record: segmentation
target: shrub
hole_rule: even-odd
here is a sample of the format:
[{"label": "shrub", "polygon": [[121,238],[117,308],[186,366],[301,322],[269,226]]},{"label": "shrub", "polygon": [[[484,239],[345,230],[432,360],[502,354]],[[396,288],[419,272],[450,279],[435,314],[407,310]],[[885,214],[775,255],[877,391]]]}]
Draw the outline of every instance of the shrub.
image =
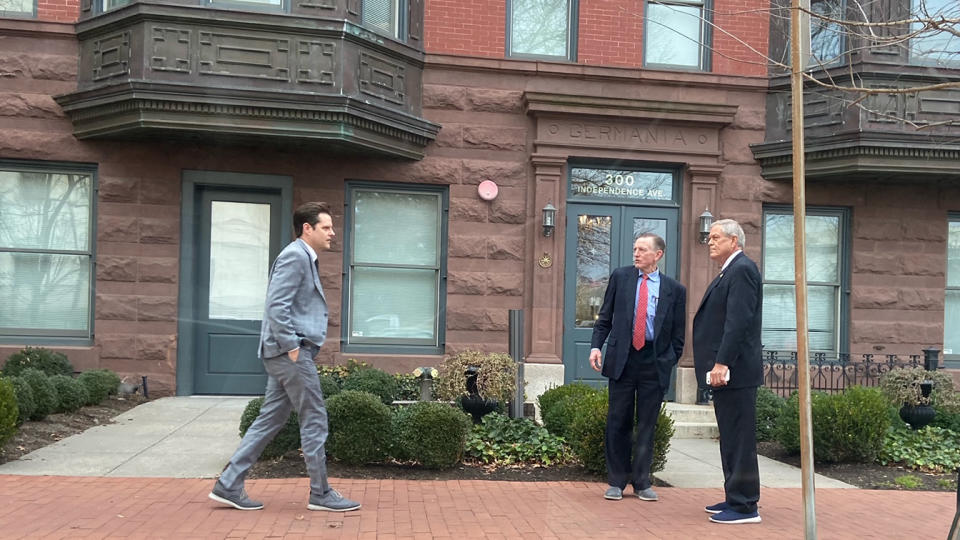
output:
[{"label": "shrub", "polygon": [[659,472],[664,469],[667,461],[667,454],[669,450],[671,440],[675,432],[674,421],[667,411],[665,402],[663,403],[659,412],[654,435],[654,446],[653,459],[651,469],[651,473]]},{"label": "shrub", "polygon": [[912,469],[935,472],[955,471],[960,467],[960,433],[931,426],[927,426],[918,430],[913,430],[903,427],[890,430],[884,440],[882,450],[877,461],[885,465],[892,463],[900,463]]},{"label": "shrub", "polygon": [[544,425],[550,432],[565,439],[569,438],[569,430],[584,399],[588,399],[599,394],[598,390],[591,388],[589,390],[570,392],[563,398],[549,406],[546,413],[542,414]]},{"label": "shrub", "polygon": [[[815,459],[822,462],[873,462],[882,450],[885,435],[891,424],[890,408],[886,398],[879,389],[855,386],[847,389],[841,394],[830,395],[820,392],[812,392],[811,405]],[[788,452],[796,453],[800,451],[799,396],[795,393],[787,402],[777,424],[777,439]]]},{"label": "shrub", "polygon": [[438,374],[434,381],[434,391],[439,399],[454,401],[459,397],[468,395],[465,373],[468,367],[473,366],[478,368],[476,380],[478,395],[483,398],[497,400],[502,403],[510,401],[516,389],[516,377],[517,371],[515,363],[509,355],[504,353],[488,353],[466,350],[458,354],[446,358],[438,370]]},{"label": "shrub", "polygon": [[367,363],[358,361],[355,359],[348,359],[345,364],[327,365],[322,365],[318,366],[318,375],[330,375],[336,382],[342,389],[343,380],[350,374],[356,371],[371,368]]},{"label": "shrub", "polygon": [[591,386],[581,382],[573,382],[575,383],[566,384],[552,388],[546,391],[537,398],[540,410],[540,414],[547,429],[554,433],[561,434],[552,430],[546,419],[548,414],[560,401],[569,396],[583,396],[596,394],[600,391]]},{"label": "shrub", "polygon": [[406,401],[416,401],[420,399],[420,379],[411,373],[398,373],[393,375],[397,388],[395,399]]},{"label": "shrub", "polygon": [[42,420],[55,411],[58,405],[58,398],[55,386],[43,372],[33,368],[29,368],[22,371],[20,377],[30,386],[34,396],[36,404],[36,408],[34,412],[30,417],[31,420]]},{"label": "shrub", "polygon": [[374,368],[367,368],[358,370],[351,373],[344,378],[342,386],[342,390],[347,391],[355,391],[366,392],[378,396],[381,401],[386,405],[390,405],[395,398],[397,391],[397,384],[395,378],[391,375],[382,370]]},{"label": "shrub", "polygon": [[960,413],[951,413],[939,408],[935,409],[935,415],[933,420],[930,425],[935,427],[939,427],[945,429],[950,430],[956,433],[960,433]]},{"label": "shrub", "polygon": [[[289,451],[298,449],[300,445],[300,436],[298,419],[296,412],[291,412],[286,423],[269,444],[265,448],[260,457],[262,459],[268,459],[281,456]],[[240,437],[244,436],[259,414],[264,400],[262,396],[249,401],[242,414],[239,427]]]},{"label": "shrub", "polygon": [[25,369],[32,368],[37,369],[47,375],[73,375],[73,368],[65,355],[43,348],[26,347],[20,351],[9,356],[3,368],[3,375],[9,377],[20,375]]},{"label": "shrub", "polygon": [[10,380],[13,385],[19,410],[19,415],[17,421],[17,426],[21,425],[33,415],[37,407],[32,388],[29,384],[20,377],[11,377]]},{"label": "shrub", "polygon": [[521,418],[513,419],[501,414],[493,413],[485,416],[481,423],[473,426],[466,443],[465,456],[487,464],[510,465],[519,463],[528,464],[539,464],[547,466],[565,462],[568,458],[566,454],[568,449],[561,438],[548,432],[544,427],[538,426],[531,420]]},{"label": "shrub", "polygon": [[444,403],[434,402],[416,402],[405,408],[404,412],[397,415],[396,446],[400,447],[402,456],[416,461],[426,468],[439,469],[449,468],[457,464],[464,454],[465,442],[472,425],[470,418],[460,410]]},{"label": "shrub", "polygon": [[62,375],[56,375],[49,378],[51,382],[57,390],[58,402],[56,412],[73,412],[85,405],[89,399],[89,394],[85,386],[78,380],[70,376]]},{"label": "shrub", "polygon": [[768,441],[774,439],[774,434],[777,421],[785,405],[786,400],[775,393],[768,388],[762,386],[758,388],[756,406],[756,433],[757,441]]},{"label": "shrub", "polygon": [[120,377],[111,370],[103,369],[85,371],[76,378],[85,386],[89,395],[86,405],[95,405],[100,403],[109,396],[117,393],[120,381]]},{"label": "shrub", "polygon": [[574,418],[569,428],[569,435],[567,439],[574,453],[586,469],[596,473],[602,473],[606,472],[605,453],[605,435],[606,419],[608,408],[608,391],[602,391],[592,395],[585,396],[576,401],[578,405]]},{"label": "shrub", "polygon": [[[920,367],[894,369],[886,373],[880,378],[879,385],[884,394],[894,406],[898,408],[905,404],[912,405],[926,405],[931,404],[935,407],[951,413],[960,413],[960,393],[954,389],[952,376],[942,371],[927,371]],[[928,398],[923,398],[920,383],[926,380],[930,380],[934,382],[931,394]]]},{"label": "shrub", "polygon": [[350,464],[359,464],[383,461],[387,456],[392,436],[392,412],[377,396],[369,393],[352,390],[345,390],[327,400],[330,431],[326,447],[328,453],[338,459]]},{"label": "shrub", "polygon": [[341,390],[340,386],[335,377],[329,374],[320,374],[319,377],[321,389],[324,398],[328,398],[339,393]]},{"label": "shrub", "polygon": [[12,382],[5,378],[0,378],[0,447],[15,434],[17,430],[17,421],[20,414],[16,398],[16,394]]}]

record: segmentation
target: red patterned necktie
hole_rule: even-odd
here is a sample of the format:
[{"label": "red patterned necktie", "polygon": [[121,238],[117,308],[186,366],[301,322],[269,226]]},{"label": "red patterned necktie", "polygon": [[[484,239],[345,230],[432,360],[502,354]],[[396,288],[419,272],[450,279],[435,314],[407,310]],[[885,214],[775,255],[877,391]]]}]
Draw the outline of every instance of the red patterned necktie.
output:
[{"label": "red patterned necktie", "polygon": [[635,349],[640,350],[645,344],[645,332],[646,326],[648,297],[647,290],[647,276],[644,274],[641,279],[641,283],[639,287],[633,332],[633,337],[632,344]]}]

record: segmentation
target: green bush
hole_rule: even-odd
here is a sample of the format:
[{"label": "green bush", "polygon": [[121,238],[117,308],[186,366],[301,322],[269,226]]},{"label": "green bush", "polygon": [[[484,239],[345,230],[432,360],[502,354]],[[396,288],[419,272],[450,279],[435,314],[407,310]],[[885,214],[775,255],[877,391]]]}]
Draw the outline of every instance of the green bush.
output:
[{"label": "green bush", "polygon": [[0,448],[17,432],[17,421],[20,413],[13,384],[8,379],[0,377]]},{"label": "green bush", "polygon": [[502,414],[492,413],[483,417],[481,424],[474,425],[467,438],[465,456],[486,464],[508,465],[517,464],[538,464],[548,466],[568,461],[568,449],[562,438],[552,434],[542,427],[527,419],[512,419]]},{"label": "green bush", "polygon": [[935,411],[935,416],[930,425],[935,427],[939,427],[945,429],[950,430],[956,433],[960,433],[960,413],[951,413],[938,408]]},{"label": "green bush", "polygon": [[540,414],[545,427],[553,434],[564,437],[569,426],[573,419],[569,405],[558,407],[565,410],[554,412],[561,402],[570,397],[577,399],[586,396],[596,395],[600,391],[595,388],[584,383],[575,382],[549,389],[537,398],[540,409]]},{"label": "green bush", "polygon": [[930,472],[943,472],[954,471],[960,468],[960,433],[933,426],[927,426],[916,431],[903,427],[889,430],[884,440],[882,450],[878,459],[881,464],[898,463],[912,469],[917,469]]},{"label": "green bush", "polygon": [[26,347],[20,351],[9,356],[3,368],[3,375],[9,377],[20,375],[25,369],[32,368],[37,369],[49,376],[61,374],[71,376],[73,375],[73,368],[65,355],[43,348]]},{"label": "green bush", "polygon": [[562,399],[552,404],[542,416],[544,427],[553,434],[557,436],[569,439],[569,430],[581,406],[581,402],[586,399],[590,399],[600,393],[592,388],[590,392],[578,393],[570,393]]},{"label": "green bush", "polygon": [[482,352],[473,350],[464,350],[457,354],[447,357],[438,369],[438,373],[433,382],[433,391],[439,399],[454,401],[459,397],[468,395],[465,373],[468,367],[478,367],[476,378],[477,393],[481,398],[496,400],[504,404],[512,399],[516,388],[517,367],[511,356],[505,353]]},{"label": "green bush", "polygon": [[773,440],[777,421],[785,405],[786,400],[775,393],[768,388],[762,386],[758,388],[756,404],[756,435],[757,441],[768,441]]},{"label": "green bush", "polygon": [[466,437],[472,426],[470,418],[460,410],[445,403],[435,402],[416,402],[405,408],[404,412],[397,414],[397,430],[395,434],[396,446],[401,449],[401,457],[419,462],[424,467],[434,469],[450,468],[459,462],[464,454]]},{"label": "green bush", "polygon": [[390,405],[394,400],[397,392],[397,383],[395,378],[391,375],[382,370],[374,368],[359,369],[349,374],[343,379],[342,390],[347,391],[353,391],[366,392],[378,396],[381,401],[386,405]]},{"label": "green bush", "polygon": [[416,401],[420,399],[420,379],[411,373],[397,373],[393,375],[397,386],[395,399],[405,401]]},{"label": "green bush", "polygon": [[56,411],[59,401],[55,386],[45,374],[39,370],[32,368],[28,368],[21,372],[20,377],[31,387],[36,403],[36,408],[34,412],[30,417],[31,420],[41,420],[45,418]]},{"label": "green bush", "polygon": [[382,461],[386,458],[392,439],[392,412],[376,395],[365,392],[350,390],[345,390],[326,401],[329,420],[330,432],[326,447],[328,453],[334,457],[349,464],[359,464]]},{"label": "green bush", "polygon": [[[891,424],[890,406],[887,399],[879,389],[856,386],[846,389],[843,393],[831,395],[813,391],[811,399],[811,411],[813,428],[814,458],[821,462],[873,462],[882,450],[884,438]],[[795,393],[787,402],[777,424],[777,439],[788,452],[796,453],[800,451],[799,426],[799,396]]]},{"label": "green bush", "polygon": [[50,379],[57,391],[58,401],[56,412],[73,412],[85,405],[89,399],[89,394],[85,386],[78,380],[70,376],[62,375],[57,375],[50,377]]},{"label": "green bush", "polygon": [[100,403],[109,396],[117,393],[119,384],[121,379],[117,374],[110,370],[106,369],[98,369],[82,372],[77,379],[87,388],[88,396],[87,405],[95,405]]},{"label": "green bush", "polygon": [[[944,371],[927,371],[921,367],[894,369],[886,373],[880,378],[879,386],[892,405],[899,409],[903,404],[916,405],[925,405],[929,404],[950,413],[960,413],[960,393],[955,390],[952,377]],[[934,381],[931,394],[925,398],[922,394],[920,383],[926,380]]]},{"label": "green bush", "polygon": [[327,365],[318,365],[318,375],[330,375],[336,382],[338,386],[342,388],[343,380],[350,374],[359,370],[369,369],[370,367],[367,363],[358,361],[355,359],[348,359],[345,364]]},{"label": "green bush", "polygon": [[[298,419],[296,412],[291,412],[286,423],[269,444],[265,448],[259,459],[268,459],[281,456],[289,451],[298,449],[300,445],[300,436]],[[242,438],[259,414],[264,400],[262,396],[249,401],[242,414],[239,427],[239,433]]]},{"label": "green bush", "polygon": [[586,469],[596,473],[602,473],[606,472],[605,453],[605,431],[608,408],[608,391],[602,391],[592,395],[584,396],[576,401],[578,405],[574,418],[569,428],[569,435],[567,441],[574,453]]},{"label": "green bush", "polygon": [[659,413],[654,435],[654,446],[653,459],[651,469],[651,473],[659,472],[664,469],[667,461],[667,454],[669,450],[671,440],[675,432],[674,421],[666,409],[666,403],[662,403]]},{"label": "green bush", "polygon": [[325,399],[337,394],[341,391],[340,386],[335,377],[329,374],[325,373],[319,375],[321,390]]},{"label": "green bush", "polygon": [[33,415],[37,407],[35,398],[31,386],[20,377],[11,377],[10,380],[13,385],[19,410],[19,415],[17,421],[17,426],[21,425]]}]

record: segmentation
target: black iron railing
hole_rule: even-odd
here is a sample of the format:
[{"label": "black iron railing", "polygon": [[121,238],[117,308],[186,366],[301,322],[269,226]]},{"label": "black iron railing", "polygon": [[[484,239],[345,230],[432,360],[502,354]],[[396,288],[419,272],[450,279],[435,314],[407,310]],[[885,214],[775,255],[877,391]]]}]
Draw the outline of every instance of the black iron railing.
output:
[{"label": "black iron railing", "polygon": [[[877,386],[882,375],[894,369],[924,366],[924,359],[922,355],[862,354],[814,352],[810,356],[809,366],[810,371],[809,378],[812,390],[830,393],[838,393],[851,386]],[[764,385],[779,395],[786,397],[798,388],[797,353],[792,351],[764,350],[763,355]]]}]

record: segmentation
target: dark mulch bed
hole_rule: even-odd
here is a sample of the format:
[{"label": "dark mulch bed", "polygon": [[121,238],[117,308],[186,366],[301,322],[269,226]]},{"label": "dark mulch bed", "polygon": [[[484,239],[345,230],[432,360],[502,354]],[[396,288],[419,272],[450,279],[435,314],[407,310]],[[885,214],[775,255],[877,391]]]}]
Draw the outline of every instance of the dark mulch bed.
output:
[{"label": "dark mulch bed", "polygon": [[[941,474],[910,470],[903,467],[892,465],[886,466],[878,464],[850,463],[816,463],[814,467],[815,473],[865,489],[883,489],[929,491],[957,491],[957,476],[955,472]],[[778,442],[759,442],[758,453],[772,459],[800,467],[800,455],[789,455]],[[917,487],[909,489],[897,484],[896,480],[909,475],[919,482]]]},{"label": "dark mulch bed", "polygon": [[126,398],[112,396],[97,405],[83,407],[75,412],[52,414],[42,421],[28,421],[19,427],[17,433],[0,448],[0,464],[17,459],[26,454],[97,425],[111,423],[114,417],[144,402],[139,395]]},{"label": "dark mulch bed", "polygon": [[[595,474],[578,465],[571,465],[544,467],[523,466],[519,467],[492,467],[467,463],[458,465],[450,469],[440,470],[426,469],[417,465],[394,463],[355,466],[328,459],[328,473],[331,477],[361,479],[447,480],[541,481],[564,481],[605,482],[605,476]],[[288,478],[308,476],[303,460],[298,451],[292,451],[279,458],[259,461],[250,471],[247,478]]]}]

